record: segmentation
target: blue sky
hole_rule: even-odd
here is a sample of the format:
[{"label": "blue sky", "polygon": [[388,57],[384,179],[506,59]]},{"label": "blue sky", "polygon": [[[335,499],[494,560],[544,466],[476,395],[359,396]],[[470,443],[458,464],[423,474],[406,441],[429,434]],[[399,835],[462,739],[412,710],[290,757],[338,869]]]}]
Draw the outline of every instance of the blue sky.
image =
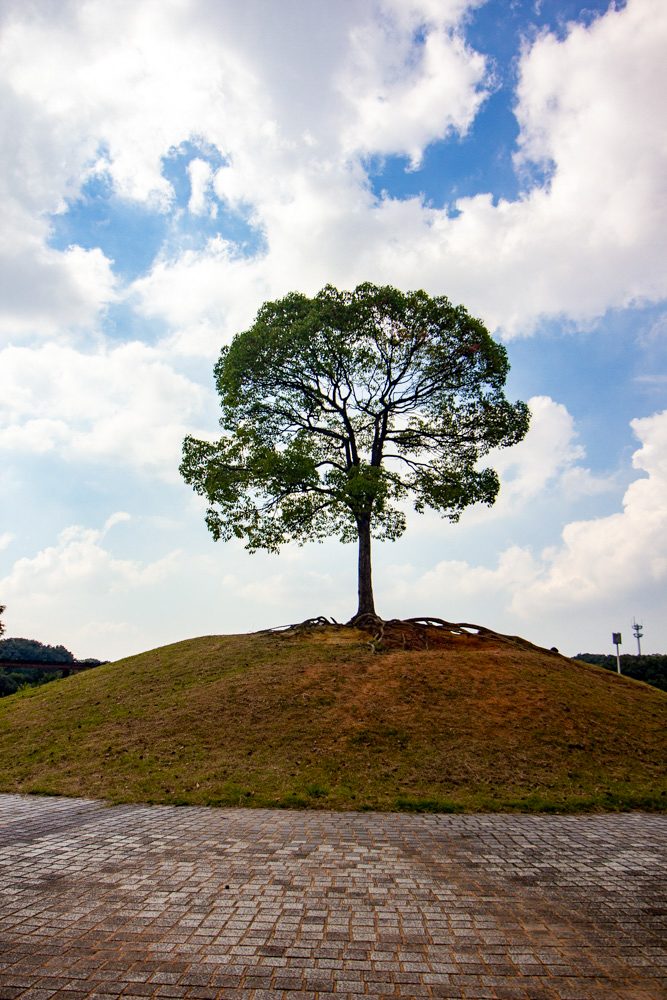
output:
[{"label": "blue sky", "polygon": [[0,157],[2,233],[0,248],[0,594],[9,633],[67,645],[79,656],[116,657],[193,635],[254,629],[325,613],[345,620],[356,608],[355,551],[335,541],[251,557],[240,543],[214,544],[205,529],[202,504],[177,476],[183,435],[216,435],[218,412],[211,371],[221,346],[250,324],[261,303],[294,289],[313,294],[328,281],[344,289],[366,280],[447,295],[481,317],[510,351],[509,396],[532,401],[533,427],[522,445],[493,457],[503,485],[494,509],[469,510],[458,525],[414,514],[401,541],[374,547],[375,604],[384,616],[426,614],[488,625],[567,652],[609,650],[612,629],[629,634],[633,616],[644,620],[646,650],[665,651],[667,554],[667,214],[664,177],[667,10],[660,0],[607,3],[393,0],[298,3],[135,0],[110,7],[101,0],[25,5],[9,0],[0,14],[0,71],[8,136]]},{"label": "blue sky", "polygon": [[[201,250],[211,238],[222,237],[235,245],[239,254],[253,255],[263,250],[262,231],[251,226],[243,210],[231,210],[212,193],[207,213],[196,214],[188,211],[193,183],[187,169],[193,161],[208,164],[212,171],[219,170],[226,163],[218,150],[205,143],[187,140],[176,148],[171,148],[162,159],[161,174],[171,187],[170,205],[158,208],[117,195],[112,177],[103,171],[88,179],[74,197],[66,200],[66,210],[51,214],[49,246],[61,251],[74,244],[89,250],[99,248],[112,263],[112,271],[125,284],[148,272],[159,253],[174,259],[186,249]],[[132,332],[125,325],[124,334]]]}]

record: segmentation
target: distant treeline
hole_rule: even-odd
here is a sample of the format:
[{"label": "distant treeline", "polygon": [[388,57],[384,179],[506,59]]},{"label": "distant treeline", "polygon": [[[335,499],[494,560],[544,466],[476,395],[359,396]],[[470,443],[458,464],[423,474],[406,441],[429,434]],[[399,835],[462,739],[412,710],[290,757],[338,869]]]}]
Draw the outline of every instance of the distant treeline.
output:
[{"label": "distant treeline", "polygon": [[[0,639],[0,658],[13,660],[38,661],[48,663],[62,663],[65,669],[67,664],[75,661],[73,654],[62,645],[52,646],[33,640],[21,638]],[[59,671],[42,671],[38,668],[24,668],[14,664],[10,665],[0,665],[0,697],[10,695],[25,686],[37,686],[59,679],[63,674]],[[103,662],[92,657],[80,662],[98,665]]]},{"label": "distant treeline", "polygon": [[[667,654],[635,655],[623,654],[620,658],[622,674],[631,678],[643,681],[662,690],[667,692]],[[613,672],[617,672],[617,659],[615,655],[593,654],[578,654],[573,658],[589,663],[599,665]]]}]

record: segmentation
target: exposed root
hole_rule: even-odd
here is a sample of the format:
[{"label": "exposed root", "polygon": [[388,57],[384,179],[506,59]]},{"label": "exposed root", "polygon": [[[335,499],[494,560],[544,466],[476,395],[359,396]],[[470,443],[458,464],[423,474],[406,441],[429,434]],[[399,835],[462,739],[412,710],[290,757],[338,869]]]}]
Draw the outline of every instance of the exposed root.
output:
[{"label": "exposed root", "polygon": [[367,614],[355,617],[346,623],[338,623],[335,619],[322,616],[311,618],[299,623],[263,630],[264,633],[309,634],[326,629],[342,630],[348,628],[354,628],[369,634],[369,647],[375,652],[401,648],[407,650],[424,650],[462,647],[482,649],[506,645],[558,655],[555,651],[538,646],[518,636],[509,636],[479,625],[468,623],[453,623],[437,617],[425,617],[385,620],[376,615]]},{"label": "exposed root", "polygon": [[313,617],[302,622],[280,626],[262,630],[259,634],[266,634],[296,632],[307,632],[329,627],[341,629],[346,627],[346,625],[339,623],[333,618],[328,618],[324,616]]},{"label": "exposed root", "polygon": [[502,636],[484,627],[466,623],[454,623],[432,617],[421,617],[402,620],[396,619],[385,621],[376,616],[366,615],[352,620],[349,624],[372,634],[371,642],[376,649],[433,649],[460,646],[488,647],[496,645],[500,642],[513,642],[509,637]]}]

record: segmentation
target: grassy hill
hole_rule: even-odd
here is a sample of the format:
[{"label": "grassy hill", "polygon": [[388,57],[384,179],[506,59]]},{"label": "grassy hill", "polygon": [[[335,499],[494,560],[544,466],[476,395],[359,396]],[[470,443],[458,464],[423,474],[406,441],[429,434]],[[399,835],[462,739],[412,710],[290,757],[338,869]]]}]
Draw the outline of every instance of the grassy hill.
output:
[{"label": "grassy hill", "polygon": [[482,637],[450,636],[441,648],[372,650],[368,634],[350,627],[294,632],[202,637],[153,650],[0,700],[0,791],[92,796],[117,801],[272,806],[302,806],[340,809],[553,810],[664,808],[667,801],[666,759],[667,695],[644,684],[546,651]]}]

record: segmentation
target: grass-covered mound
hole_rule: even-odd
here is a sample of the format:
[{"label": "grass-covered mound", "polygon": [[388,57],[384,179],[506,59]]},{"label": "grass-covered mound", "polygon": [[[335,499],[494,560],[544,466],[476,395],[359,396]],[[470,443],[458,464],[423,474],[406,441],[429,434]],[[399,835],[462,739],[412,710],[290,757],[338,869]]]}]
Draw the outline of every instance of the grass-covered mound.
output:
[{"label": "grass-covered mound", "polygon": [[555,654],[486,637],[451,636],[436,649],[373,649],[368,634],[349,627],[193,639],[154,650],[0,700],[0,791],[91,796],[115,801],[272,806],[304,806],[340,809],[549,810],[664,808],[667,803],[666,750],[667,695],[649,686]]}]

